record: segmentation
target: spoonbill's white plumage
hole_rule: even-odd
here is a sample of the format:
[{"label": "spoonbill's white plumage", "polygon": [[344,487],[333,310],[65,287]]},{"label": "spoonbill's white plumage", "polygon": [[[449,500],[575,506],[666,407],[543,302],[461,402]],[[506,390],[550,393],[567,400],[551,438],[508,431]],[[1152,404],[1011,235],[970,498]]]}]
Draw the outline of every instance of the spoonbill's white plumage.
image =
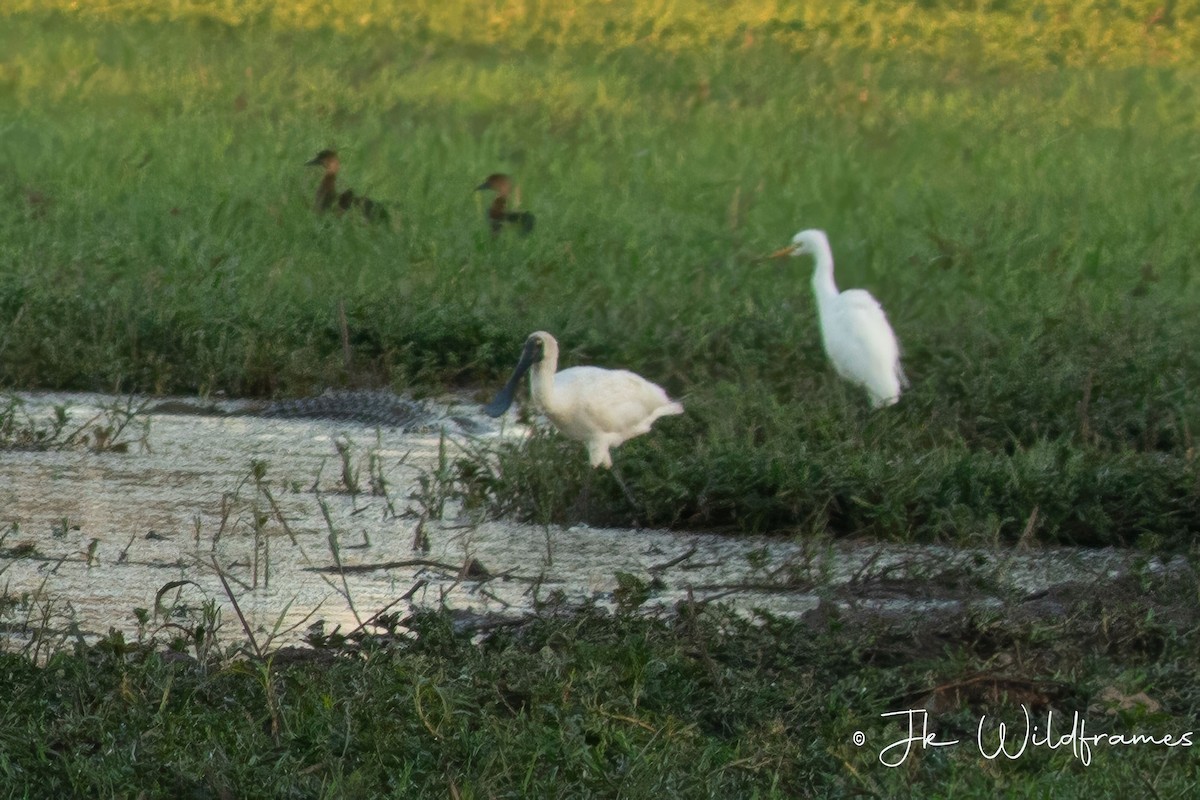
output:
[{"label": "spoonbill's white plumage", "polygon": [[518,364],[506,385],[484,411],[494,418],[501,415],[510,407],[517,387],[525,372],[531,370],[531,393],[536,404],[562,434],[586,445],[591,466],[612,468],[611,449],[634,437],[647,433],[659,417],[684,413],[683,405],[669,398],[664,389],[634,373],[624,370],[582,366],[557,371],[559,349],[557,341],[551,334],[539,330],[528,337]]},{"label": "spoonbill's white plumage", "polygon": [[879,302],[866,290],[852,289],[839,292],[834,280],[832,251],[826,234],[823,230],[810,229],[801,231],[794,236],[790,245],[774,253],[773,257],[812,255],[816,261],[812,284],[816,298],[824,348],[836,371],[842,378],[866,390],[874,408],[896,404],[903,388],[909,385],[900,363],[897,339]]}]

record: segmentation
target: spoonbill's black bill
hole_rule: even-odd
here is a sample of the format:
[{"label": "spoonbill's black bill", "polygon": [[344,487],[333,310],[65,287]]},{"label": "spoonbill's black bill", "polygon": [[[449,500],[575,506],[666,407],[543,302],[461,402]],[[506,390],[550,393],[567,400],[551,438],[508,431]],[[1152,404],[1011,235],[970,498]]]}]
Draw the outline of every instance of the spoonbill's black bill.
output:
[{"label": "spoonbill's black bill", "polygon": [[496,418],[504,414],[512,404],[519,383],[525,374],[535,362],[537,349],[532,339],[526,341],[526,343],[519,361],[512,374],[506,384],[489,404],[484,407],[484,412],[491,417]]}]

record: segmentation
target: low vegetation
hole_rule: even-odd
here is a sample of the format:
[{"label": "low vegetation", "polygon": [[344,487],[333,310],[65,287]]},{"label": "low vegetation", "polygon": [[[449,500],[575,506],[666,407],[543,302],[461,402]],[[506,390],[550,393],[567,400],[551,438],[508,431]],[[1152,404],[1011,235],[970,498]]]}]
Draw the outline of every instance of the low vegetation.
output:
[{"label": "low vegetation", "polygon": [[[0,779],[8,789],[47,795],[178,797],[512,796],[697,797],[919,797],[933,791],[968,796],[1188,796],[1199,775],[1190,747],[1095,743],[1089,765],[1071,747],[1030,747],[1019,758],[986,759],[975,739],[985,715],[985,752],[994,752],[997,719],[1010,725],[1009,749],[1016,753],[1026,708],[1040,729],[1053,711],[1056,736],[1070,733],[1074,710],[1085,720],[1084,733],[1181,737],[1200,724],[1193,668],[1198,658],[1193,577],[1059,595],[1053,615],[981,612],[901,621],[827,609],[803,623],[765,617],[750,621],[710,608],[683,607],[669,615],[544,607],[536,620],[464,629],[450,612],[384,619],[384,630],[350,648],[278,651],[265,660],[192,655],[188,636],[170,654],[112,635],[93,647],[58,653],[42,667],[17,654],[0,654],[0,676],[10,691],[0,710]],[[925,708],[938,741],[961,740],[951,747],[887,751],[908,729],[880,713]]]},{"label": "low vegetation", "polygon": [[41,451],[86,448],[94,452],[128,452],[131,444],[145,445],[150,425],[149,418],[140,415],[141,407],[133,398],[105,403],[97,413],[82,417],[66,403],[54,405],[52,413],[42,415],[29,410],[25,400],[15,395],[0,395],[0,451],[7,450]]}]

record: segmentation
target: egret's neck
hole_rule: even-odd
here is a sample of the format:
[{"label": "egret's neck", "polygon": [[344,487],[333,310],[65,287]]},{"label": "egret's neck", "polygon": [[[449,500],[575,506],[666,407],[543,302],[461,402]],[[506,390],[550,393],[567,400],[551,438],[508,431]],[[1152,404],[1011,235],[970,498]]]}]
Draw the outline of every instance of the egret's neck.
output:
[{"label": "egret's neck", "polygon": [[819,306],[837,297],[838,291],[834,278],[833,270],[834,266],[831,250],[826,243],[818,247],[814,255],[815,261],[815,266],[812,284]]}]

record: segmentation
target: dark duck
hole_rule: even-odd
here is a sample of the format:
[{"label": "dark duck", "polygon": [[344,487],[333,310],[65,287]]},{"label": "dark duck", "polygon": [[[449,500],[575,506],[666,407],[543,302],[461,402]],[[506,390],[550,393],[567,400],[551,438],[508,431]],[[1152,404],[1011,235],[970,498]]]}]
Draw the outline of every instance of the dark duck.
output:
[{"label": "dark duck", "polygon": [[325,170],[316,192],[313,209],[319,213],[333,210],[340,215],[351,209],[358,209],[369,222],[388,222],[387,209],[380,203],[365,196],[355,194],[353,190],[347,189],[339,194],[336,185],[338,172],[340,168],[340,160],[336,151],[329,149],[320,151],[306,166],[320,166]]},{"label": "dark duck", "polygon": [[498,235],[506,225],[514,226],[525,236],[533,230],[535,219],[532,213],[521,211],[509,211],[507,207],[509,197],[513,190],[513,183],[511,177],[502,173],[495,173],[488,176],[483,183],[478,186],[476,190],[490,190],[495,192],[495,197],[488,210],[488,219],[493,236]]}]

